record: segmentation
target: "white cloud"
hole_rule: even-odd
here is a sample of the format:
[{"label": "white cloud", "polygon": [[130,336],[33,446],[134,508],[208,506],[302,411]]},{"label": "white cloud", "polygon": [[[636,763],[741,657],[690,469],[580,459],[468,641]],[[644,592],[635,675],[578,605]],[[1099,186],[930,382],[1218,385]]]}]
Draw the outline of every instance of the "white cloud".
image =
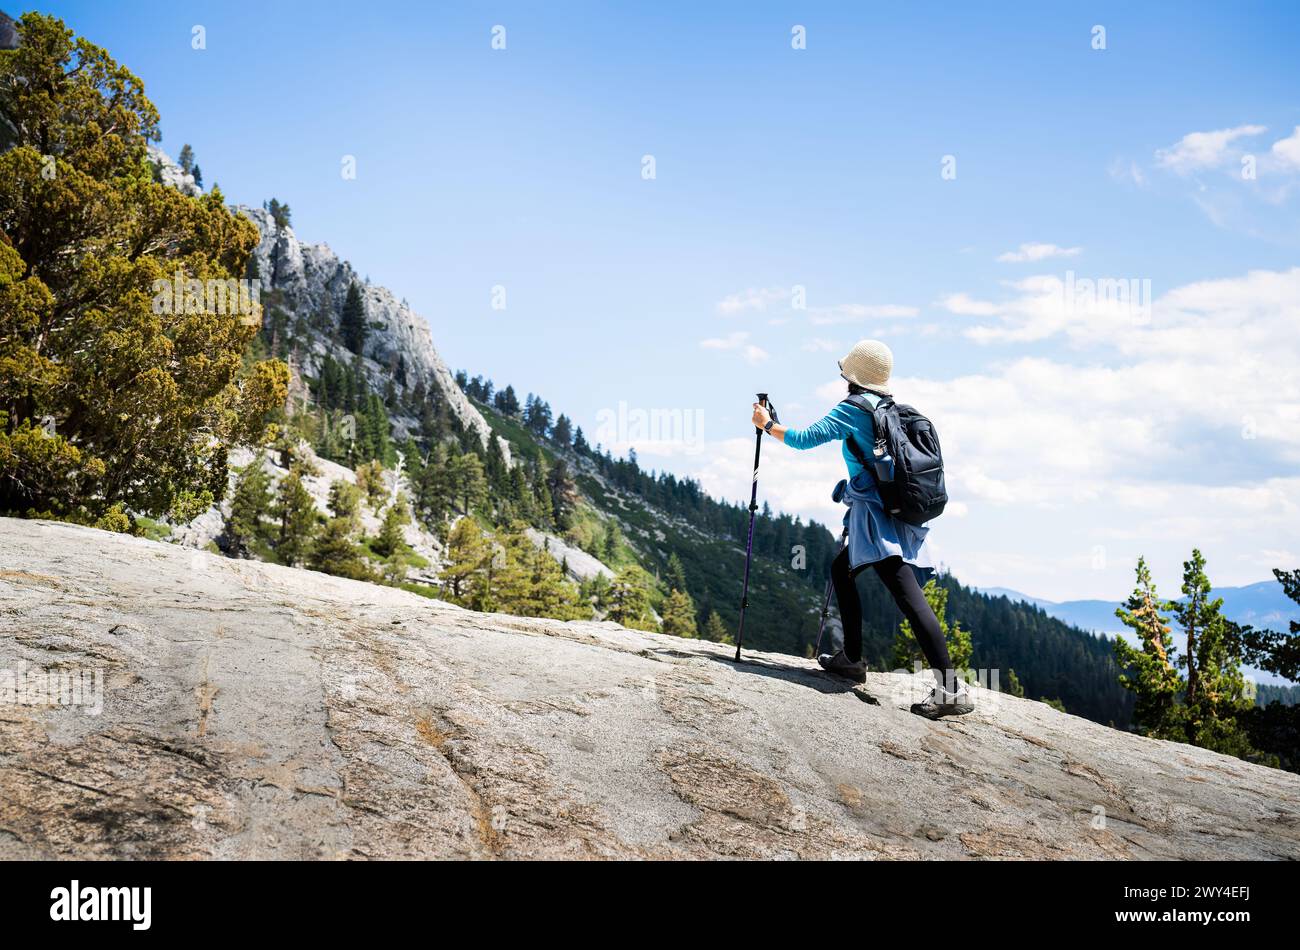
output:
[{"label": "white cloud", "polygon": [[1147,182],[1146,172],[1134,161],[1117,158],[1111,162],[1108,168],[1108,173],[1112,179],[1120,182],[1131,183],[1139,187],[1144,187]]},{"label": "white cloud", "polygon": [[1006,252],[998,256],[997,261],[1007,263],[1034,262],[1055,257],[1070,257],[1078,255],[1082,251],[1081,247],[1064,248],[1054,244],[1046,243],[1022,243],[1017,250]]},{"label": "white cloud", "polygon": [[940,305],[954,314],[978,316],[992,316],[998,313],[998,305],[990,302],[977,300],[964,293],[957,293],[946,296],[939,301]]},{"label": "white cloud", "polygon": [[802,344],[802,350],[810,352],[833,352],[845,349],[838,341],[822,338],[813,338]]},{"label": "white cloud", "polygon": [[742,331],[736,331],[725,337],[700,340],[700,346],[705,349],[728,351],[739,351],[748,362],[756,365],[765,361],[769,358],[770,354],[758,346],[748,342],[750,333]]},{"label": "white cloud", "polygon": [[1232,148],[1233,143],[1240,138],[1256,136],[1266,131],[1266,127],[1257,125],[1243,125],[1234,128],[1205,132],[1194,132],[1186,135],[1174,145],[1166,149],[1158,149],[1155,153],[1155,159],[1159,166],[1184,175],[1200,170],[1218,167],[1237,154]]},{"label": "white cloud", "polygon": [[791,295],[790,288],[777,288],[752,289],[729,295],[716,304],[716,310],[723,315],[732,316],[750,311],[765,312],[770,305],[789,299]]},{"label": "white cloud", "polygon": [[1271,149],[1272,154],[1279,163],[1294,168],[1300,169],[1300,126],[1296,126],[1293,134],[1274,143]]},{"label": "white cloud", "polygon": [[1036,275],[1006,284],[1019,295],[996,304],[973,301],[963,295],[953,295],[963,300],[949,307],[953,312],[998,316],[1001,323],[979,325],[965,330],[965,336],[980,343],[1001,342],[1029,342],[1046,339],[1063,333],[1075,344],[1105,343],[1150,321],[1153,290],[1150,279],[1136,276],[1117,277],[1080,275],[1068,270],[1064,278],[1053,275]]}]

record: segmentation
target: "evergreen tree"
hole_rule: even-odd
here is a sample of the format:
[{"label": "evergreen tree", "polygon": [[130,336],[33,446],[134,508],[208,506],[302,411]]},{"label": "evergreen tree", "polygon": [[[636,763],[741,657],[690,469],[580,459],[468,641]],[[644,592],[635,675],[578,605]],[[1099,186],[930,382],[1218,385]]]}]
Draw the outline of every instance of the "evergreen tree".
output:
[{"label": "evergreen tree", "polygon": [[448,451],[446,445],[439,445],[430,453],[414,483],[415,489],[414,505],[417,514],[426,525],[435,526],[441,524],[451,511],[454,498],[448,470]]},{"label": "evergreen tree", "polygon": [[1184,684],[1172,661],[1173,649],[1172,636],[1165,617],[1160,613],[1171,606],[1158,597],[1148,567],[1143,558],[1139,558],[1136,569],[1137,585],[1125,604],[1116,610],[1117,615],[1136,635],[1139,646],[1134,648],[1122,638],[1116,638],[1114,646],[1117,662],[1124,671],[1119,681],[1136,695],[1134,718],[1136,729],[1143,735],[1156,738],[1182,738],[1186,733],[1175,701]]},{"label": "evergreen tree", "polygon": [[497,591],[498,609],[521,616],[547,617],[564,620],[590,617],[590,610],[582,604],[578,590],[564,575],[560,566],[547,550],[534,544],[525,532],[526,525],[517,521],[502,538],[505,556],[505,567],[499,579]]},{"label": "evergreen tree", "polygon": [[706,621],[704,632],[704,638],[711,641],[727,644],[734,642],[727,628],[716,611],[710,611]]},{"label": "evergreen tree", "polygon": [[698,637],[695,615],[695,605],[690,595],[679,589],[673,589],[665,599],[662,611],[662,632],[666,634],[693,639]]},{"label": "evergreen tree", "polygon": [[449,535],[445,565],[440,576],[453,602],[468,607],[475,607],[475,580],[488,569],[493,552],[478,522],[472,516],[459,518]]},{"label": "evergreen tree", "polygon": [[1007,673],[1005,687],[1002,691],[1010,695],[1022,698],[1026,695],[1024,689],[1013,668],[1008,668]]},{"label": "evergreen tree", "polygon": [[149,179],[146,146],[159,138],[159,117],[140,80],[96,45],[77,37],[59,19],[33,12],[21,17],[19,48],[0,52],[0,108],[5,137],[15,143],[0,158],[0,513],[38,513],[92,524],[111,511],[188,521],[225,495],[229,447],[257,443],[286,394],[288,367],[276,360],[246,365],[242,357],[260,327],[213,311],[190,292],[174,300],[171,278],[179,269],[186,280],[227,280],[241,277],[258,238],[254,223],[231,213],[219,191],[195,199]]},{"label": "evergreen tree", "polygon": [[685,570],[680,558],[675,551],[669,555],[665,580],[670,590],[687,591]]},{"label": "evergreen tree", "polygon": [[[1247,663],[1292,681],[1300,680],[1300,621],[1292,620],[1289,626],[1289,635],[1270,630],[1243,630],[1243,634]],[[1274,568],[1274,575],[1282,586],[1284,594],[1295,603],[1300,604],[1300,569],[1288,571]]]},{"label": "evergreen tree", "polygon": [[366,503],[373,511],[377,512],[388,497],[388,488],[385,481],[383,465],[378,461],[372,460],[357,467],[355,471],[356,479],[356,485]]},{"label": "evergreen tree", "polygon": [[399,496],[386,510],[378,536],[371,543],[371,547],[374,552],[385,558],[401,555],[409,548],[405,541],[403,528],[411,520],[404,497]]},{"label": "evergreen tree", "polygon": [[552,440],[562,447],[568,448],[571,444],[573,432],[571,420],[565,414],[560,414],[556,420],[551,433]]},{"label": "evergreen tree", "polygon": [[277,227],[282,229],[290,227],[291,221],[291,214],[289,205],[280,203],[277,199],[273,198],[264,203],[263,207],[269,212]]},{"label": "evergreen tree", "polygon": [[472,511],[485,505],[488,499],[487,486],[483,465],[477,455],[466,453],[452,458],[448,468],[448,477],[453,495],[463,513],[468,515]]},{"label": "evergreen tree", "polygon": [[303,483],[299,471],[295,468],[282,478],[278,487],[275,514],[279,524],[276,553],[282,563],[293,566],[302,561],[310,547],[317,520],[317,514],[312,497]]},{"label": "evergreen tree", "polygon": [[354,354],[362,355],[368,328],[367,319],[363,300],[357,284],[354,280],[349,286],[340,321],[340,334],[343,344]]},{"label": "evergreen tree", "polygon": [[333,575],[359,580],[373,581],[377,579],[364,560],[359,547],[354,541],[355,521],[350,518],[337,516],[327,520],[312,546],[307,565],[310,569]]},{"label": "evergreen tree", "polygon": [[232,500],[231,513],[226,529],[230,541],[229,550],[235,557],[249,557],[251,552],[250,544],[264,539],[263,519],[270,514],[272,498],[270,488],[270,477],[264,466],[265,456],[261,451],[254,458],[241,472],[237,480]]},{"label": "evergreen tree", "polygon": [[587,455],[590,451],[590,447],[582,431],[581,427],[578,427],[573,438],[573,447],[576,453],[580,455]]},{"label": "evergreen tree", "polygon": [[620,535],[616,522],[611,521],[608,525],[601,548],[601,557],[605,564],[612,567],[618,558]]},{"label": "evergreen tree", "polygon": [[611,584],[604,606],[607,618],[630,628],[646,630],[654,630],[654,623],[651,615],[648,589],[650,580],[640,568],[633,566],[619,571]]},{"label": "evergreen tree", "polygon": [[361,490],[355,485],[343,479],[338,479],[331,483],[328,505],[333,516],[344,519],[359,527],[360,522]]},{"label": "evergreen tree", "polygon": [[187,174],[191,174],[194,166],[194,154],[191,146],[187,143],[182,145],[177,161],[180,168]]},{"label": "evergreen tree", "polygon": [[505,389],[497,393],[494,399],[494,408],[503,415],[510,417],[518,416],[521,408],[516,394],[512,386],[508,385]]},{"label": "evergreen tree", "polygon": [[1182,600],[1171,605],[1171,609],[1187,639],[1186,654],[1179,658],[1179,666],[1187,670],[1184,699],[1187,741],[1204,748],[1243,757],[1254,753],[1239,721],[1239,716],[1252,705],[1239,664],[1243,651],[1243,629],[1222,615],[1222,598],[1211,599],[1212,587],[1205,571],[1205,560],[1199,550],[1193,550],[1191,559],[1184,563]]},{"label": "evergreen tree", "polygon": [[577,485],[570,472],[568,464],[563,458],[558,458],[546,478],[554,525],[561,531],[568,531],[572,526],[580,498]]}]

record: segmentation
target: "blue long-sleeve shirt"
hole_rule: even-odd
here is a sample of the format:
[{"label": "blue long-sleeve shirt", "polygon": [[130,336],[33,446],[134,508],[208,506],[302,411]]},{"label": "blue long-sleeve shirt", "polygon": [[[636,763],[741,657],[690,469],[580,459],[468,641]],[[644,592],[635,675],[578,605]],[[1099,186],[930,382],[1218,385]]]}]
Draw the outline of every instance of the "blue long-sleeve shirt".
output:
[{"label": "blue long-sleeve shirt", "polygon": [[[787,428],[784,437],[785,444],[797,449],[810,449],[836,439],[844,440],[841,451],[849,472],[849,489],[843,500],[848,507],[844,522],[847,529],[850,567],[855,568],[894,556],[902,557],[907,563],[926,568],[933,564],[926,540],[928,527],[911,525],[894,518],[885,510],[873,475],[865,470],[848,446],[851,439],[865,458],[872,458],[875,440],[873,422],[868,414],[851,405],[839,403],[819,421],[803,429]],[[874,409],[881,399],[874,394],[864,393]]]},{"label": "blue long-sleeve shirt", "polygon": [[[841,450],[847,466],[850,479],[865,471],[849,447],[848,440],[853,439],[863,458],[870,458],[875,441],[872,421],[868,414],[851,405],[839,403],[819,421],[803,429],[787,428],[784,437],[785,444],[796,449],[806,450],[834,440],[845,440]],[[873,393],[863,393],[874,409],[881,398]]]}]

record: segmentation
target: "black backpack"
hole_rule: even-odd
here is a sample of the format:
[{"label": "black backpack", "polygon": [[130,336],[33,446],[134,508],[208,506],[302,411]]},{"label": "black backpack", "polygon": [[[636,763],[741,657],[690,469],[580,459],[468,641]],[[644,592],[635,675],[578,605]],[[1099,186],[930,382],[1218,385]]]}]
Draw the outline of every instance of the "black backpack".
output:
[{"label": "black backpack", "polygon": [[891,396],[882,396],[875,409],[863,395],[851,395],[842,401],[867,413],[872,419],[877,455],[889,454],[894,463],[892,479],[884,478],[874,462],[866,458],[851,438],[847,440],[851,452],[860,464],[874,475],[885,509],[894,517],[909,524],[920,526],[940,515],[947,504],[941,449],[937,433],[931,422],[912,406],[896,404]]}]

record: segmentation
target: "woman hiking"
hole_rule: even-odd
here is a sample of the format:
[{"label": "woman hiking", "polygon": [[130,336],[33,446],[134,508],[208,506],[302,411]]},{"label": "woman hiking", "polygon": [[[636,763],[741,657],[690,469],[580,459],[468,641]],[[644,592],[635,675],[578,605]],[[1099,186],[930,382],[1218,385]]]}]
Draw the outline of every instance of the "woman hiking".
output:
[{"label": "woman hiking", "polygon": [[[767,409],[755,402],[752,423],[788,446],[806,450],[833,440],[843,440],[842,453],[849,471],[846,523],[849,527],[848,542],[832,562],[831,575],[844,631],[844,646],[836,655],[821,654],[817,660],[826,671],[856,682],[865,682],[866,664],[862,658],[861,604],[855,582],[856,575],[870,565],[884,584],[910,626],[935,677],[935,686],[926,701],[912,705],[912,712],[932,719],[971,712],[974,706],[965,683],[957,678],[939,622],[924,596],[912,567],[932,567],[925,539],[929,528],[900,521],[885,511],[873,474],[858,460],[870,458],[876,444],[872,415],[849,402],[840,402],[821,420],[804,429],[789,428],[773,421]],[[840,374],[847,383],[849,396],[862,396],[874,409],[887,394],[894,359],[888,347],[880,341],[862,340],[839,362]]]}]

